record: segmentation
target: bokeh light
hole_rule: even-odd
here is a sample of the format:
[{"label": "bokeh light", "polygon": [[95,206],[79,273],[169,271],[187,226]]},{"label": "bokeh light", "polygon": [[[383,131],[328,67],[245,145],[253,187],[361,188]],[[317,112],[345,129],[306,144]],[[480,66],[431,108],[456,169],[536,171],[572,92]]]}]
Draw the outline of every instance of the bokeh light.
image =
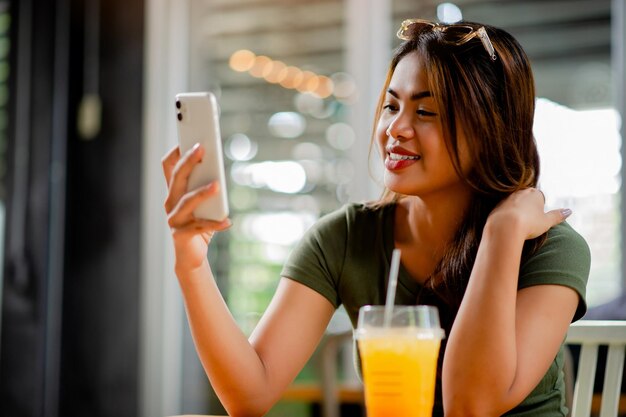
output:
[{"label": "bokeh light", "polygon": [[350,125],[345,123],[339,122],[340,123],[335,123],[329,126],[326,131],[326,139],[329,144],[334,148],[340,150],[346,150],[351,148],[356,138],[356,134],[353,129]]},{"label": "bokeh light", "polygon": [[232,70],[239,72],[245,72],[251,69],[254,63],[256,55],[252,52],[248,50],[239,50],[232,54],[229,61],[229,65]]},{"label": "bokeh light", "polygon": [[296,89],[301,92],[310,92],[317,88],[317,84],[318,80],[317,79],[316,74],[311,71],[306,70],[302,72],[302,77],[300,83],[295,86]]},{"label": "bokeh light", "polygon": [[302,72],[299,68],[292,66],[288,66],[280,72],[279,77],[281,78],[280,85],[285,88],[292,89],[301,83],[303,77]]},{"label": "bokeh light", "polygon": [[236,162],[231,167],[231,177],[236,184],[257,188],[267,188],[273,191],[283,193],[292,194],[300,192],[305,186],[307,181],[306,172],[302,165],[297,162],[291,161],[265,161],[257,163]]},{"label": "bokeh light", "polygon": [[248,72],[252,77],[263,78],[269,83],[278,84],[287,89],[296,89],[302,93],[311,93],[323,99],[335,94],[335,85],[340,82],[339,92],[337,97],[346,101],[354,101],[355,86],[350,76],[344,73],[335,74],[331,77],[317,74],[309,70],[303,70],[294,66],[289,66],[281,61],[275,60],[263,55],[258,56],[248,50],[238,50],[231,55],[229,62],[231,69],[240,72]]},{"label": "bokeh light", "polygon": [[236,133],[229,137],[225,147],[225,152],[228,158],[234,161],[248,161],[256,156],[258,149],[258,144],[250,139],[247,135],[240,133]]},{"label": "bokeh light", "polygon": [[294,104],[297,110],[301,113],[307,114],[311,114],[322,111],[324,107],[324,101],[318,96],[308,92],[306,93],[299,93],[295,95],[294,100]]},{"label": "bokeh light", "polygon": [[252,76],[258,78],[263,78],[265,71],[271,71],[271,67],[273,64],[271,59],[266,56],[260,55],[262,56],[256,56],[253,63],[252,67],[248,71]]},{"label": "bokeh light", "polygon": [[350,74],[343,72],[339,72],[332,74],[330,78],[333,83],[333,93],[337,98],[342,99],[349,99],[355,95],[357,90],[356,83],[354,79]]},{"label": "bokeh light", "polygon": [[293,147],[291,155],[293,159],[298,160],[314,160],[323,159],[323,153],[322,148],[318,145],[314,143],[310,142],[303,142],[299,143]]},{"label": "bokeh light", "polygon": [[268,213],[250,214],[246,215],[242,222],[241,229],[244,235],[253,240],[257,240],[262,242],[283,245],[292,245],[300,239],[308,228],[316,221],[316,217],[310,213],[276,212],[274,213]]},{"label": "bokeh light", "polygon": [[274,136],[282,138],[290,138],[288,139],[296,138],[302,135],[306,128],[306,121],[302,115],[295,112],[278,112],[271,116],[268,122],[268,129]]},{"label": "bokeh light", "polygon": [[458,22],[462,20],[463,18],[461,9],[457,5],[452,3],[446,2],[447,3],[442,3],[437,6],[437,16],[440,22],[449,24]]},{"label": "bokeh light", "polygon": [[321,98],[326,98],[333,94],[334,85],[332,81],[329,77],[325,76],[317,76],[318,83],[317,81],[317,86],[312,92]]},{"label": "bokeh light", "polygon": [[275,84],[281,82],[285,74],[283,71],[286,67],[286,63],[285,65],[282,61],[273,61],[273,65],[269,69],[264,72],[264,79],[269,82]]}]

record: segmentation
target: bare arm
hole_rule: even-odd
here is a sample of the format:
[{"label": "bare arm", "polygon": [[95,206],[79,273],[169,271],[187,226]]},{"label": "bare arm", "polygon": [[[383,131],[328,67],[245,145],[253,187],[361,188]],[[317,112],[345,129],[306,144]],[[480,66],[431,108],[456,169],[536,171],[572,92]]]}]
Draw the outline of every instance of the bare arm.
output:
[{"label": "bare arm", "polygon": [[558,351],[578,304],[578,295],[573,289],[556,285],[543,285],[517,290],[520,261],[524,240],[540,235],[554,225],[564,220],[564,216],[557,210],[543,214],[543,199],[536,190],[529,189],[515,193],[494,210],[487,221],[467,289],[448,341],[443,366],[443,393],[446,416],[498,416],[516,406],[530,393],[547,371]]},{"label": "bare arm", "polygon": [[173,148],[163,160],[163,168],[168,187],[168,195],[165,206],[175,248],[175,267],[182,292],[189,322],[197,353],[216,393],[231,416],[262,416],[278,400],[284,390],[302,368],[318,344],[335,309],[330,302],[312,289],[289,279],[282,279],[271,303],[249,341],[234,321],[217,287],[206,257],[208,245],[214,233],[229,227],[230,221],[215,222],[196,219],[192,214],[193,210],[200,202],[216,193],[219,185],[211,184],[196,191],[186,192],[187,179],[192,168],[202,159],[203,149],[195,148],[181,157],[178,148]]},{"label": "bare arm", "polygon": [[322,296],[305,286],[289,279],[282,278],[270,305],[248,341],[234,321],[221,297],[209,270],[179,277],[185,301],[186,310],[197,352],[213,387],[230,416],[260,416],[266,413],[281,396],[288,385],[302,368],[318,344],[334,311],[332,304]]}]

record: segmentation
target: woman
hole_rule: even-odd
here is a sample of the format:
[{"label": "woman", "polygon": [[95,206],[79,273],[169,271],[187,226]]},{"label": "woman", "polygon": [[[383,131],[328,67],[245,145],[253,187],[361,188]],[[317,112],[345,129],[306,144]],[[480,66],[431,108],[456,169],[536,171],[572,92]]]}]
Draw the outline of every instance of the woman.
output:
[{"label": "woman", "polygon": [[563,221],[572,212],[567,209],[544,212],[544,195],[536,189],[540,165],[532,131],[535,94],[530,64],[519,44],[504,30],[472,23],[444,25],[417,20],[405,21],[398,34],[405,41],[394,54],[377,109],[372,145],[383,155],[385,193],[379,202],[348,205],[324,218],[311,228],[286,263],[274,298],[249,340],[236,326],[217,289],[205,254],[212,234],[229,226],[229,221],[211,222],[192,218],[193,207],[216,192],[218,183],[186,194],[187,176],[204,152],[200,147],[182,156],[176,147],[162,160],[169,191],[165,206],[174,239],[176,268],[198,354],[216,392],[231,416],[262,415],[274,404],[314,351],[336,307],[343,303],[354,325],[361,305],[384,303],[390,255],[394,247],[403,250],[396,304],[436,304],[448,337],[440,352],[437,398],[433,414],[451,416],[565,416],[562,370],[562,344],[569,324],[585,313],[585,288],[590,262],[587,243]]}]

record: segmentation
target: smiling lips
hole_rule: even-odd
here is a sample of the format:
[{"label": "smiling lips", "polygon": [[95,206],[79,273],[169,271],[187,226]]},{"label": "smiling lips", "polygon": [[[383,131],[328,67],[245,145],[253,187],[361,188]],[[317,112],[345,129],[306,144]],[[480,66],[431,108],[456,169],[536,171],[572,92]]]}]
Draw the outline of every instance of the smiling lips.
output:
[{"label": "smiling lips", "polygon": [[387,154],[385,161],[385,165],[388,170],[393,171],[402,169],[407,167],[415,163],[421,159],[421,156],[398,146],[392,146],[386,148]]}]

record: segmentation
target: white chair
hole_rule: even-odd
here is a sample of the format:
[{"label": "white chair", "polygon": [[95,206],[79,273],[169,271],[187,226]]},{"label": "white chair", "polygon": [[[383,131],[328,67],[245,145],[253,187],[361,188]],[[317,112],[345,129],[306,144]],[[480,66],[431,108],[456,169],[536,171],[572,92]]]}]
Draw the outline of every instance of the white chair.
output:
[{"label": "white chair", "polygon": [[602,321],[582,320],[571,325],[567,335],[566,344],[581,345],[577,377],[574,384],[571,417],[589,417],[591,414],[593,393],[599,346],[604,345],[608,346],[608,350],[599,417],[617,417],[621,392],[626,346],[626,321]]},{"label": "white chair", "polygon": [[[599,346],[606,345],[608,350],[599,417],[617,417],[621,392],[626,346],[626,321],[600,321],[582,320],[571,325],[568,331],[566,344],[581,345],[577,377],[574,384],[571,358],[566,357],[565,371],[566,377],[566,389],[569,393],[568,402],[571,406],[570,417],[587,417],[591,416],[594,385]],[[351,348],[352,332],[340,327],[327,332],[326,344],[322,347],[322,403],[323,407],[322,416],[327,417],[339,417],[338,384],[336,379],[337,361],[341,348]],[[349,385],[353,391],[361,391],[363,387],[353,381]]]}]

